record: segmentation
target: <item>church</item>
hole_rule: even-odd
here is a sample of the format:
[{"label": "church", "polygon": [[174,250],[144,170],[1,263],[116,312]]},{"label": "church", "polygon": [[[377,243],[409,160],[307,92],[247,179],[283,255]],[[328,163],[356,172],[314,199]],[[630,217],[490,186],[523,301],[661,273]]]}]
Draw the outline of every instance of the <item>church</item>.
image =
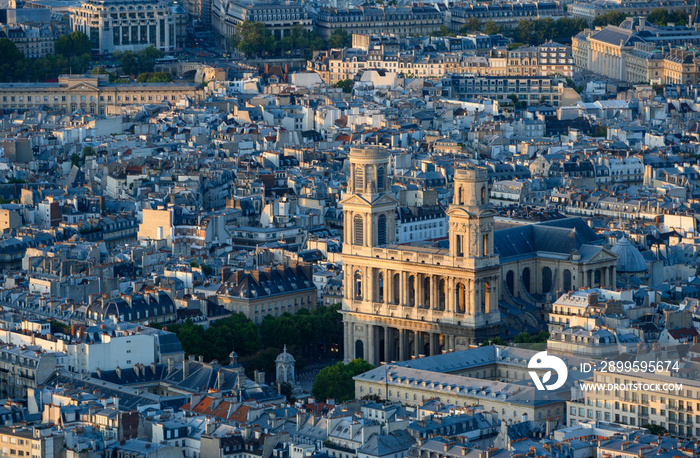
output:
[{"label": "church", "polygon": [[398,245],[395,239],[395,214],[398,204],[390,189],[390,155],[384,147],[366,146],[350,149],[347,192],[341,203],[344,217],[342,254],[344,274],[343,312],[345,361],[360,357],[374,365],[466,349],[502,334],[505,326],[529,331],[545,327],[548,308],[560,290],[612,284],[617,256],[602,245],[603,241],[578,217],[549,223],[495,230],[496,212],[490,202],[487,169],[479,167],[459,168],[454,173],[454,197],[447,211],[449,222],[449,243]]}]

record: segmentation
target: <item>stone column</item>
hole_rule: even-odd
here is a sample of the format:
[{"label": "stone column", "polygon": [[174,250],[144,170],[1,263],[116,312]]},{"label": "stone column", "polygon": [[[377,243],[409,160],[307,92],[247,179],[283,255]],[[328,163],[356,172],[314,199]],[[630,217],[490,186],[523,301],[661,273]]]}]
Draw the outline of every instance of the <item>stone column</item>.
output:
[{"label": "stone column", "polygon": [[388,269],[384,269],[383,276],[384,277],[383,282],[383,304],[391,304],[391,287],[392,285],[390,272]]},{"label": "stone column", "polygon": [[384,360],[388,363],[392,361],[391,353],[391,349],[392,345],[390,345],[391,328],[389,326],[385,326],[384,329]]},{"label": "stone column", "polygon": [[407,359],[407,355],[406,348],[407,347],[406,336],[407,331],[404,329],[400,329],[398,330],[399,334],[399,361],[403,361]]},{"label": "stone column", "polygon": [[375,281],[374,274],[374,270],[371,266],[364,269],[366,273],[365,274],[367,285],[365,289],[366,293],[363,300],[370,302],[371,304],[375,302],[374,291],[374,285]]},{"label": "stone column", "polygon": [[420,350],[421,344],[421,335],[420,331],[414,331],[414,355],[417,359],[421,353],[421,348]]},{"label": "stone column", "polygon": [[416,308],[420,308],[423,307],[423,274],[419,273],[414,277],[416,278],[415,283],[415,296],[416,294],[415,300]]},{"label": "stone column", "polygon": [[353,359],[354,353],[352,334],[352,324],[347,322],[344,325],[344,343],[345,349],[344,347],[345,360],[349,362]]}]

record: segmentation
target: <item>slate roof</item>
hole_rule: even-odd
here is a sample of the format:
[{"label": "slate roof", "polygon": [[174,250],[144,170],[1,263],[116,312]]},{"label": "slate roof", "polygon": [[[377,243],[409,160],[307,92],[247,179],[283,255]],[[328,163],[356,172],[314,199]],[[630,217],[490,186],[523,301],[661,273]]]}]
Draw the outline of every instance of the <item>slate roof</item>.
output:
[{"label": "slate roof", "polygon": [[495,236],[494,246],[502,261],[519,258],[535,256],[538,251],[568,254],[575,250],[580,250],[586,245],[598,245],[603,243],[603,239],[598,236],[585,222],[582,218],[566,218],[534,224],[513,227],[496,231]]},{"label": "slate roof", "polygon": [[416,442],[405,429],[388,435],[381,434],[375,434],[358,449],[358,453],[365,454],[371,456],[380,457],[403,452],[407,450]]},{"label": "slate roof", "polygon": [[234,297],[252,299],[316,289],[309,272],[302,266],[290,267],[282,266],[275,268],[267,268],[257,271],[238,271],[230,273],[217,293]]}]

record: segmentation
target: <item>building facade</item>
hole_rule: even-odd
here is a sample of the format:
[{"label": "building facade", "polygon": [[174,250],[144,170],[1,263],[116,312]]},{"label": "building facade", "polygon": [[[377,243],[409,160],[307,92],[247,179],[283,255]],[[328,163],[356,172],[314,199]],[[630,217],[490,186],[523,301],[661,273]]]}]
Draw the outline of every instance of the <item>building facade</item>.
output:
[{"label": "building facade", "polygon": [[300,3],[295,3],[272,1],[262,2],[253,4],[240,0],[213,0],[211,11],[212,29],[217,40],[226,48],[230,47],[230,38],[235,32],[236,25],[245,21],[253,21],[263,23],[273,36],[278,40],[290,35],[293,28],[299,24],[304,30],[312,30],[312,19],[309,14]]},{"label": "building facade", "polygon": [[26,110],[46,106],[50,108],[71,112],[80,109],[87,113],[104,114],[111,106],[116,108],[126,105],[160,104],[166,101],[174,105],[186,99],[200,100],[202,92],[194,84],[178,83],[153,83],[109,84],[106,75],[61,75],[57,83],[0,83],[0,109],[15,110]]},{"label": "building facade", "polygon": [[70,8],[70,19],[72,31],[80,31],[86,34],[92,42],[93,52],[101,54],[110,54],[116,51],[135,51],[152,45],[159,50],[166,52],[175,51],[177,47],[176,32],[176,22],[169,5],[157,1],[139,0],[85,0]]},{"label": "building facade", "polygon": [[45,57],[54,53],[54,46],[55,38],[50,27],[46,26],[35,27],[27,25],[22,25],[15,27],[0,27],[0,38],[6,38],[13,42],[24,56],[29,59]]},{"label": "building facade", "polygon": [[342,202],[344,215],[343,263],[345,274],[345,290],[342,310],[345,329],[345,359],[363,358],[373,364],[383,361],[406,360],[412,355],[435,355],[447,350],[464,349],[499,333],[501,324],[497,289],[500,281],[499,260],[493,249],[494,238],[493,209],[490,205],[486,169],[460,169],[455,174],[455,198],[447,213],[449,217],[449,249],[403,245],[396,245],[394,224],[397,202],[389,193],[389,155],[384,148],[351,148],[348,193]]},{"label": "building facade", "polygon": [[439,29],[443,24],[443,16],[437,8],[425,6],[414,6],[412,7],[362,7],[349,9],[331,8],[322,9],[318,14],[315,22],[316,30],[320,36],[327,39],[336,29],[341,29],[350,34],[368,34],[379,33],[401,35],[417,34],[424,36]]}]

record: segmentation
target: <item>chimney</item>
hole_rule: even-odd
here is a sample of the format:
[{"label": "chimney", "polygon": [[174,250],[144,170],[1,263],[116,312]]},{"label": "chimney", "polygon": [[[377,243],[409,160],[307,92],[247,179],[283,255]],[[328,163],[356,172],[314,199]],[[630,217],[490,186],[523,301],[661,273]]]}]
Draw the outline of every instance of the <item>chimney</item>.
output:
[{"label": "chimney", "polygon": [[221,369],[220,368],[217,374],[217,389],[222,390],[225,383],[225,375],[223,370]]},{"label": "chimney", "polygon": [[150,365],[151,370],[154,375],[156,371],[156,366],[154,362],[153,361]]},{"label": "chimney", "polygon": [[100,378],[101,378],[101,370],[102,369],[98,368],[96,370],[97,377]]},{"label": "chimney", "polygon": [[183,363],[183,380],[189,376],[189,364],[188,360],[184,360]]},{"label": "chimney", "polygon": [[174,362],[172,357],[170,358],[168,358],[168,373],[170,373],[173,371],[174,367]]},{"label": "chimney", "polygon": [[203,355],[199,355],[199,359],[198,357],[200,363],[203,363],[204,362],[203,357]]},{"label": "chimney", "polygon": [[229,267],[223,267],[222,270],[222,282],[225,282],[228,277],[229,276],[231,271]]},{"label": "chimney", "polygon": [[121,379],[121,369],[118,365],[116,368],[116,373],[118,378]]},{"label": "chimney", "polygon": [[134,371],[137,377],[139,376],[139,365],[138,363],[134,365]]}]

